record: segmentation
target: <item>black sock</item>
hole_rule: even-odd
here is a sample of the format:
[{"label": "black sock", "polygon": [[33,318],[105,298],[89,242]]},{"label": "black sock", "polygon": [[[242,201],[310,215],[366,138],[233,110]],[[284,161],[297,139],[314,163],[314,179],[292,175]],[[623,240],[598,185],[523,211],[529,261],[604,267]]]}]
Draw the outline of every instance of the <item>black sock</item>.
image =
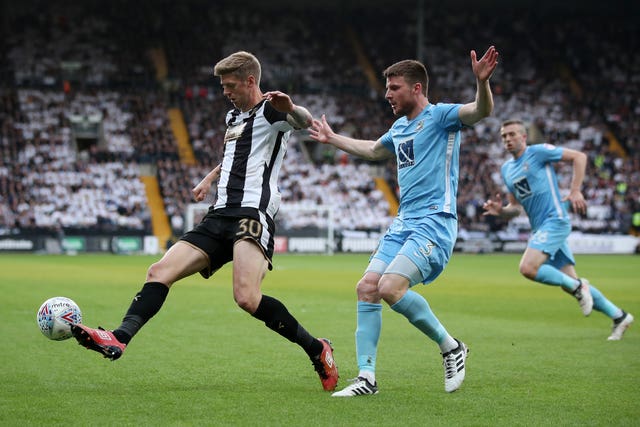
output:
[{"label": "black sock", "polygon": [[264,294],[257,309],[252,316],[264,322],[266,326],[291,341],[301,346],[310,357],[314,357],[321,353],[323,347],[321,342],[309,334],[288,311],[284,305],[276,299],[265,295]]},{"label": "black sock", "polygon": [[147,282],[134,298],[120,326],[113,331],[114,336],[122,343],[128,344],[131,339],[147,321],[159,311],[164,302],[169,291],[167,286],[158,282]]}]

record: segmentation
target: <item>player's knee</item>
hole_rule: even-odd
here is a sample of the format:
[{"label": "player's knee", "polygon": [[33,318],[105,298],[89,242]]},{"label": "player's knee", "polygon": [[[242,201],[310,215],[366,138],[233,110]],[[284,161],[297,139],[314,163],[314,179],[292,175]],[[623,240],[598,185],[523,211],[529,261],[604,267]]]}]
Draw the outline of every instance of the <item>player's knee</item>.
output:
[{"label": "player's knee", "polygon": [[357,284],[356,289],[359,301],[362,301],[375,303],[379,302],[380,298],[378,291],[378,284],[377,280],[372,280],[364,276]]},{"label": "player's knee", "polygon": [[260,301],[258,297],[251,292],[238,291],[234,291],[234,300],[239,307],[243,310],[251,314],[253,314],[257,309]]},{"label": "player's knee", "polygon": [[399,300],[403,296],[406,291],[404,287],[400,286],[392,280],[386,277],[388,276],[383,276],[380,281],[378,286],[378,290],[380,297],[388,303],[392,304]]},{"label": "player's knee", "polygon": [[534,265],[527,263],[521,263],[519,267],[519,270],[521,274],[525,277],[529,279],[534,280],[537,275],[537,273],[538,267]]},{"label": "player's knee", "polygon": [[247,296],[248,295],[238,295],[234,294],[234,299],[237,305],[243,310],[249,313],[254,313],[257,309],[257,304],[253,304],[252,299]]},{"label": "player's knee", "polygon": [[159,261],[154,263],[148,268],[146,278],[146,282],[159,282],[163,283],[165,282],[163,273],[164,269],[163,262]]}]

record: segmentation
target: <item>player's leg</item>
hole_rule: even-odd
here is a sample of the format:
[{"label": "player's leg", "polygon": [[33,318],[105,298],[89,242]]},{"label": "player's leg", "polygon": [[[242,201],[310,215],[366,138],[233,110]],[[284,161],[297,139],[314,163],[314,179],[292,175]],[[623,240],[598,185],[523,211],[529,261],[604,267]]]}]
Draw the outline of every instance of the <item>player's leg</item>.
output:
[{"label": "player's leg", "polygon": [[307,331],[287,309],[283,303],[277,299],[261,293],[260,286],[268,267],[268,263],[262,250],[253,239],[243,239],[235,242],[233,250],[233,295],[238,306],[256,318],[264,322],[267,327],[292,342],[296,343],[307,353],[320,377],[324,389],[329,391],[335,389],[338,378],[338,373],[330,343],[327,339],[318,339],[311,335]]},{"label": "player's leg", "polygon": [[[620,340],[626,330],[632,323],[634,319],[632,315],[626,312],[614,304],[604,296],[605,295],[589,282],[582,279],[589,287],[590,293],[593,299],[593,309],[601,312],[612,320],[613,324],[612,329],[612,333],[609,335],[608,340]],[[561,268],[563,272],[573,277],[578,277],[573,264],[567,264]]]},{"label": "player's leg", "polygon": [[583,315],[587,316],[591,313],[593,306],[593,298],[590,291],[589,280],[582,278],[578,278],[574,268],[575,260],[567,242],[563,235],[550,233],[549,244],[550,253],[545,253],[547,260],[538,268],[538,277],[544,280],[537,280],[542,283],[559,286],[566,292],[574,297],[579,304]]},{"label": "player's leg", "polygon": [[548,262],[554,258],[557,252],[564,248],[568,251],[568,246],[566,240],[571,230],[571,226],[569,220],[561,220],[549,219],[543,223],[541,227],[533,233],[528,242],[527,247],[521,259],[519,270],[522,275],[531,280],[541,283],[554,286],[559,286],[569,292],[574,291],[579,284],[579,279],[570,276],[560,270],[558,266]]},{"label": "player's leg", "polygon": [[145,283],[140,291],[135,296],[120,326],[114,330],[114,334],[119,341],[128,343],[141,327],[159,311],[165,300],[171,286],[177,281],[205,269],[209,264],[209,259],[203,251],[183,241],[179,241],[172,245],[159,261],[151,265],[148,270]]},{"label": "player's leg", "polygon": [[372,256],[363,276],[357,285],[357,325],[355,334],[357,363],[359,369],[358,376],[352,380],[352,384],[331,395],[337,397],[347,397],[376,394],[379,392],[375,374],[377,357],[377,350],[382,324],[382,308],[381,299],[378,290],[378,282],[382,275],[401,247],[408,234],[403,227],[403,222],[396,218],[380,241],[377,250]]},{"label": "player's leg", "polygon": [[445,370],[445,391],[452,392],[459,388],[465,376],[465,361],[468,351],[465,345],[451,336],[433,312],[426,299],[420,294],[409,289],[419,283],[429,283],[438,277],[448,262],[455,241],[457,224],[454,218],[446,216],[434,216],[418,220],[405,221],[411,232],[397,255],[389,265],[379,283],[379,294],[392,309],[406,317],[409,322],[426,335],[438,345],[443,355],[443,363]]},{"label": "player's leg", "polygon": [[547,220],[533,235],[530,239],[521,260],[520,269],[521,274],[531,280],[547,285],[558,286],[575,297],[579,304],[583,313],[586,317],[591,313],[593,302],[589,289],[588,281],[574,277],[562,271],[561,267],[567,264],[576,264],[566,240],[571,230],[570,222],[563,220]]},{"label": "player's leg", "polygon": [[520,265],[520,272],[526,277],[539,283],[554,286],[558,286],[576,298],[584,315],[587,316],[591,313],[593,302],[591,295],[589,291],[588,281],[576,278],[562,271],[548,261],[549,255],[538,249],[528,247],[523,256]]},{"label": "player's leg", "polygon": [[388,271],[402,271],[403,275],[388,273],[381,278],[380,285],[380,293],[382,297],[391,307],[395,311],[403,315],[414,326],[438,345],[443,356],[443,362],[445,377],[445,391],[452,392],[460,387],[465,377],[466,371],[465,365],[468,349],[465,344],[451,336],[433,312],[426,299],[420,294],[409,289],[409,281],[404,275],[416,277],[421,274],[417,267],[405,256],[399,255],[389,267]]},{"label": "player's leg", "polygon": [[114,360],[120,357],[127,345],[140,328],[160,310],[166,298],[170,287],[175,281],[208,267],[208,258],[202,251],[184,242],[177,242],[164,255],[159,261],[151,265],[147,273],[146,281],[142,288],[133,299],[120,326],[111,332],[101,328],[95,329],[82,325],[73,325],[72,331],[77,341],[82,345],[103,355],[107,358]]},{"label": "player's leg", "polygon": [[570,276],[547,262],[549,258],[549,254],[544,252],[540,249],[534,247],[528,246],[521,259],[519,269],[521,274],[528,279],[544,284],[554,286],[559,286],[569,292],[573,292],[579,284],[579,280]]},{"label": "player's leg", "polygon": [[301,346],[310,357],[317,355],[323,350],[323,344],[308,333],[287,309],[282,302],[273,297],[262,294],[260,287],[267,270],[268,263],[262,251],[253,240],[245,239],[236,242],[234,246],[233,277],[233,295],[238,306],[256,318],[264,322],[266,326],[291,341]]},{"label": "player's leg", "polygon": [[[382,321],[382,306],[377,290],[378,282],[382,274],[375,271],[368,271],[373,268],[371,262],[366,272],[357,285],[357,325],[355,334],[357,363],[359,370],[358,375],[350,385],[332,395],[336,397],[348,397],[362,395],[378,394],[378,389],[375,374],[378,343],[381,331]],[[387,265],[379,260],[372,260],[373,265]]]},{"label": "player's leg", "polygon": [[[408,321],[440,346],[443,352],[450,351],[458,346],[457,342],[449,335],[444,327],[432,311],[430,306],[424,297],[420,294],[409,289],[409,282],[405,277],[395,274],[384,274],[380,281],[380,293],[382,297],[390,306],[395,311],[406,317]],[[406,258],[399,256],[400,259],[404,258],[406,263],[411,263]],[[395,262],[392,266],[397,267],[399,263]]]},{"label": "player's leg", "polygon": [[457,223],[455,219],[447,216],[433,216],[418,220],[405,220],[405,225],[409,231],[396,255],[384,272],[379,284],[379,294],[393,310],[403,315],[415,326],[439,345],[443,353],[448,352],[458,347],[457,341],[448,334],[444,327],[435,316],[425,298],[421,295],[409,289],[419,283],[430,283],[438,277],[448,262],[457,235]]}]

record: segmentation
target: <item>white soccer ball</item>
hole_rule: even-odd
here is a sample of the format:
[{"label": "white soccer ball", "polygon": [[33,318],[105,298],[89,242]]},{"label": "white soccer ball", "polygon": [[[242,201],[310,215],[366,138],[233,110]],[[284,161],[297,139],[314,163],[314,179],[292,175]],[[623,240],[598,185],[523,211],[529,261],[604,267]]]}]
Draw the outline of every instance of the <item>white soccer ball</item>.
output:
[{"label": "white soccer ball", "polygon": [[82,314],[78,305],[71,299],[64,297],[54,297],[45,301],[40,307],[37,313],[37,323],[42,333],[49,339],[58,341],[69,339],[72,335],[70,326],[73,324],[81,323],[82,319]]}]

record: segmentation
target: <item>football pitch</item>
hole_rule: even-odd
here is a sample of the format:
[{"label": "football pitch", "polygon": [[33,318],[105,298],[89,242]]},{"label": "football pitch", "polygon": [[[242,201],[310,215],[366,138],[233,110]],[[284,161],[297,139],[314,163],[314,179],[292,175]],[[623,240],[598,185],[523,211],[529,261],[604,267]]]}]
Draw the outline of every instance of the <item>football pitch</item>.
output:
[{"label": "football pitch", "polygon": [[[640,426],[640,324],[631,327],[620,342],[607,342],[612,322],[598,311],[584,319],[576,301],[558,289],[530,282],[518,275],[518,255],[455,255],[437,282],[413,288],[426,297],[434,311],[451,334],[463,340],[470,348],[465,383],[453,394],[444,393],[442,361],[437,346],[385,305],[377,365],[378,395],[352,398],[332,398],[322,387],[305,353],[238,308],[233,301],[230,264],[207,281],[196,275],[175,284],[162,310],[133,339],[122,358],[113,363],[69,340],[60,342],[48,341],[36,327],[36,310],[45,299],[55,296],[71,297],[82,309],[85,325],[116,328],[145,277],[147,267],[159,257],[103,255],[54,256],[26,255],[0,255],[1,331],[3,342],[0,394],[0,426],[62,425],[97,426],[461,426]],[[340,372],[339,390],[357,375],[354,340],[356,296],[355,285],[367,263],[367,255],[275,255],[275,269],[267,274],[262,291],[281,300],[311,334],[332,339]],[[640,256],[577,256],[577,270],[617,305],[634,314],[640,323]]]}]

